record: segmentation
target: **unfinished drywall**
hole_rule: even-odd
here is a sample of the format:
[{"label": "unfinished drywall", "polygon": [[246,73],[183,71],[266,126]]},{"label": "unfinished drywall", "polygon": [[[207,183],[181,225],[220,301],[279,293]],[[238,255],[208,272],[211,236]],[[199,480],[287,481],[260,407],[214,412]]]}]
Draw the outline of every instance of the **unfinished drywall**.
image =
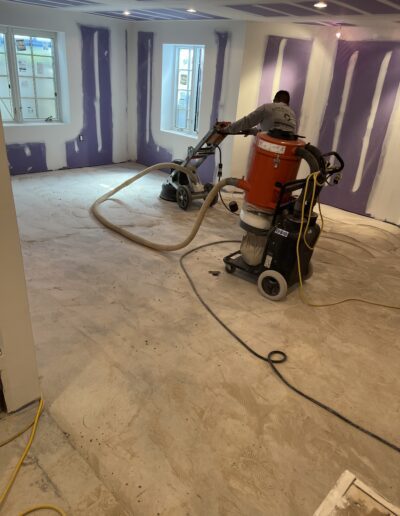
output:
[{"label": "unfinished drywall", "polygon": [[[270,101],[274,93],[280,88],[289,89],[293,95],[293,106],[298,115],[299,123],[298,132],[325,151],[336,150],[343,155],[346,165],[342,181],[338,187],[324,190],[322,199],[325,203],[360,214],[373,216],[396,223],[400,221],[400,208],[393,193],[400,191],[400,181],[394,167],[398,146],[398,129],[400,122],[399,105],[396,101],[399,85],[400,70],[399,43],[396,39],[396,34],[384,34],[348,27],[342,30],[342,40],[335,37],[336,29],[289,25],[248,24],[241,80],[237,117],[241,117],[263,102]],[[247,168],[250,141],[236,141],[233,153],[234,173],[240,177]]]},{"label": "unfinished drywall", "polygon": [[[245,25],[241,23],[220,21],[213,22],[179,22],[134,24],[129,34],[130,80],[135,86],[129,88],[130,132],[130,155],[136,155],[139,162],[146,164],[153,164],[168,159],[182,158],[186,156],[188,146],[194,146],[217,119],[233,119],[235,114],[239,84]],[[164,43],[181,44],[206,45],[198,138],[169,132],[161,130],[162,47]],[[216,173],[213,160],[209,158],[199,171],[204,181],[211,181]],[[224,146],[224,162],[226,169],[230,170],[232,143],[228,141]],[[132,115],[133,111],[137,116]]]},{"label": "unfinished drywall", "polygon": [[127,89],[127,56],[126,33],[129,24],[122,21],[102,17],[63,11],[56,9],[11,4],[2,4],[1,24],[7,26],[13,26],[57,32],[59,37],[59,59],[61,76],[60,80],[63,105],[63,123],[5,124],[5,135],[8,151],[11,173],[25,173],[69,167],[89,166],[128,160],[128,136],[126,95]]},{"label": "unfinished drywall", "polygon": [[346,163],[346,169],[341,182],[336,188],[324,191],[323,200],[334,206],[362,214],[368,214],[367,206],[375,179],[378,172],[388,125],[393,111],[400,79],[400,42],[364,41],[339,41],[334,67],[333,79],[319,139],[319,146],[324,149],[335,148],[339,151]]},{"label": "unfinished drywall", "polygon": [[72,168],[108,164],[112,162],[113,140],[113,123],[112,110],[110,56],[110,31],[106,28],[86,26],[80,26],[82,42],[82,74],[83,108],[83,126],[78,135],[73,140],[66,142],[66,151],[67,167]]}]

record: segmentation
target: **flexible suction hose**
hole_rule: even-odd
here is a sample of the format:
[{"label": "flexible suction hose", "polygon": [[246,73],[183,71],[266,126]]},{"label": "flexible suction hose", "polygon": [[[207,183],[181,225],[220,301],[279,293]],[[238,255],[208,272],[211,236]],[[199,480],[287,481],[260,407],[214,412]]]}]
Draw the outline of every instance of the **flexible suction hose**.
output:
[{"label": "flexible suction hose", "polygon": [[193,227],[189,234],[183,241],[176,244],[162,244],[148,240],[127,230],[120,226],[111,222],[103,215],[99,212],[99,206],[120,191],[143,177],[153,171],[163,169],[176,169],[186,174],[194,184],[198,182],[197,178],[193,171],[176,163],[160,163],[145,169],[136,175],[105,194],[95,201],[91,207],[91,211],[98,221],[106,227],[128,239],[134,242],[158,251],[173,251],[181,249],[185,247],[194,239],[213,200],[220,190],[227,185],[238,186],[238,179],[234,178],[229,178],[219,181],[212,189],[207,196],[199,212]]}]

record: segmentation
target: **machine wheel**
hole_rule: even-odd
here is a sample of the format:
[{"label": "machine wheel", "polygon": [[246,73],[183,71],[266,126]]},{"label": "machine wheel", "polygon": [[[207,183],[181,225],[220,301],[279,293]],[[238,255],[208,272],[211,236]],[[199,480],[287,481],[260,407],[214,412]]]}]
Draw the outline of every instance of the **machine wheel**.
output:
[{"label": "machine wheel", "polygon": [[183,210],[187,210],[190,205],[192,201],[192,196],[190,190],[187,186],[183,185],[180,185],[177,190],[176,194],[176,198],[178,206]]},{"label": "machine wheel", "polygon": [[284,277],[279,272],[272,270],[266,270],[259,276],[258,281],[258,288],[261,294],[271,300],[276,301],[282,300],[286,297],[288,288],[287,283]]},{"label": "machine wheel", "polygon": [[[206,183],[204,186],[204,190],[208,193],[211,191],[214,186],[212,183]],[[218,194],[217,194],[212,201],[210,205],[210,207],[214,206],[218,201]]]},{"label": "machine wheel", "polygon": [[226,263],[225,265],[225,269],[227,273],[232,274],[235,272],[236,268],[236,266],[230,263]]}]

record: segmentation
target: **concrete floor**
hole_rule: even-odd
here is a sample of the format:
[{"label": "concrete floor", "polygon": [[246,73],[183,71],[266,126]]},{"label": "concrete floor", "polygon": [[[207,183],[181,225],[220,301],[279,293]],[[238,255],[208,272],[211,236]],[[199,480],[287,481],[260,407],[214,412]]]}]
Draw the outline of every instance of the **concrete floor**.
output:
[{"label": "concrete floor", "polygon": [[[13,179],[40,375],[46,408],[31,454],[7,502],[4,513],[12,515],[33,503],[56,502],[70,515],[201,516],[311,516],[346,468],[395,504],[400,504],[400,455],[350,427],[289,391],[272,373],[269,367],[248,354],[206,313],[191,290],[177,263],[181,252],[161,254],[133,244],[99,226],[87,211],[93,200],[131,175],[131,165],[19,176]],[[282,348],[290,359],[279,369],[297,386],[399,446],[400,429],[400,312],[354,303],[316,310],[302,304],[296,290],[281,304],[262,299],[254,285],[224,272],[222,257],[238,247],[234,244],[226,244],[191,255],[186,262],[202,295],[221,318],[261,354]],[[326,231],[313,258],[315,273],[305,291],[312,300],[325,302],[354,296],[400,305],[400,230],[396,227],[325,207]],[[130,226],[142,235],[166,242],[180,240],[187,232],[198,210],[183,212],[175,205],[158,200],[161,176],[156,174],[117,196],[121,201],[102,206],[114,221]],[[193,245],[216,240],[242,237],[236,218],[219,205],[211,210]],[[24,438],[0,451],[0,486],[4,482],[22,449]],[[31,409],[7,422],[10,428],[33,416]],[[209,270],[222,271],[219,276],[210,275]]]}]

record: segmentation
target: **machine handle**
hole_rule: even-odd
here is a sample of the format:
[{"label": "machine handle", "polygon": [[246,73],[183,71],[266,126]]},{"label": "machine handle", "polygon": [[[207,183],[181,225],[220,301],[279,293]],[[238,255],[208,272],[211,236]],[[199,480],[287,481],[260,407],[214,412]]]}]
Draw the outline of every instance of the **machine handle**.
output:
[{"label": "machine handle", "polygon": [[298,179],[300,180],[296,180],[289,182],[287,182],[283,184],[279,182],[275,183],[275,187],[279,188],[282,192],[283,193],[291,193],[297,190],[298,190],[304,186],[306,182],[306,179]]},{"label": "machine handle", "polygon": [[261,132],[261,130],[256,128],[251,128],[253,129],[245,130],[241,131],[237,133],[235,133],[233,134],[243,135],[246,137],[250,135],[255,136],[260,132]]},{"label": "machine handle", "polygon": [[253,128],[235,133],[228,133],[224,130],[230,125],[230,122],[218,122],[218,120],[214,126],[214,129],[217,133],[227,135],[227,134],[236,135],[243,135],[246,137],[250,135],[256,136],[261,130],[256,128]]},{"label": "machine handle", "polygon": [[333,151],[322,155],[322,157],[326,158],[332,156],[335,157],[339,162],[340,166],[338,168],[337,166],[332,169],[329,170],[330,174],[340,172],[343,170],[344,166],[344,162],[341,156],[336,152]]}]

